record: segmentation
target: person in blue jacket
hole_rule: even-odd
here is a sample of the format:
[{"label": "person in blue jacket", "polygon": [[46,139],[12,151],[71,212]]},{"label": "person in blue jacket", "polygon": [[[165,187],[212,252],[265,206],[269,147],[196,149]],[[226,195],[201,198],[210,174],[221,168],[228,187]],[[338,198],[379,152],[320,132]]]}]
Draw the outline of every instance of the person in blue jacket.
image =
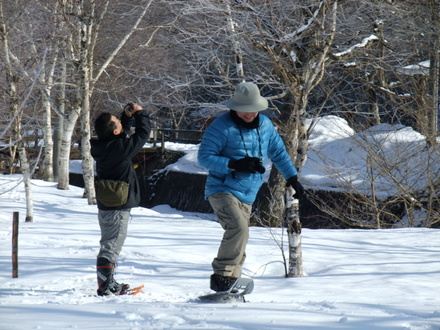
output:
[{"label": "person in blue jacket", "polygon": [[265,169],[263,165],[268,157],[287,181],[287,185],[292,186],[296,190],[295,198],[302,199],[304,190],[298,179],[298,172],[287,152],[283,141],[269,118],[259,113],[268,107],[268,101],[261,96],[257,85],[251,82],[242,82],[236,88],[233,98],[226,101],[226,106],[231,110],[217,118],[205,131],[198,153],[198,163],[209,171],[205,187],[205,197],[209,202],[218,218],[219,222],[225,231],[216,257],[212,263],[213,273],[210,278],[210,288],[216,292],[228,290],[242,274],[242,266],[246,257],[245,251],[249,236],[249,223],[253,203],[263,182]]}]

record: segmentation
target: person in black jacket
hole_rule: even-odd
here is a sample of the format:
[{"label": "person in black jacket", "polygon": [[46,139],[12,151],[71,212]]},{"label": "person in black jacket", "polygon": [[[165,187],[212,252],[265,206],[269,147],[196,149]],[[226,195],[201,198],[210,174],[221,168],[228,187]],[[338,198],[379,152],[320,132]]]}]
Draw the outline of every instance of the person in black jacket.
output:
[{"label": "person in black jacket", "polygon": [[[100,250],[97,257],[97,267],[98,295],[102,296],[114,294],[124,294],[129,288],[128,284],[119,284],[114,278],[114,268],[127,235],[127,229],[130,216],[131,208],[139,206],[140,200],[140,190],[132,159],[142,148],[150,136],[151,124],[148,114],[137,103],[130,103],[125,107],[120,120],[113,115],[107,112],[100,114],[96,119],[94,125],[98,140],[91,140],[91,153],[96,162],[97,180],[113,180],[127,182],[129,187],[127,201],[121,206],[108,206],[99,200],[99,192],[97,192],[98,219],[101,231]],[[130,137],[129,134],[134,120],[135,122],[135,132]]]}]

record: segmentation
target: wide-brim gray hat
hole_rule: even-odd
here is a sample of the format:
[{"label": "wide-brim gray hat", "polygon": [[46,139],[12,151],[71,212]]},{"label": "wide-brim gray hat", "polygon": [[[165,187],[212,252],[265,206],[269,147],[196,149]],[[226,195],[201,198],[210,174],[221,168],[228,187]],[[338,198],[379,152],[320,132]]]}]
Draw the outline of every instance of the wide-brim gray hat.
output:
[{"label": "wide-brim gray hat", "polygon": [[226,107],[230,109],[235,110],[241,112],[257,112],[265,110],[268,108],[268,102],[265,98],[261,96],[258,86],[251,82],[242,82],[237,86],[233,97],[225,102]]}]

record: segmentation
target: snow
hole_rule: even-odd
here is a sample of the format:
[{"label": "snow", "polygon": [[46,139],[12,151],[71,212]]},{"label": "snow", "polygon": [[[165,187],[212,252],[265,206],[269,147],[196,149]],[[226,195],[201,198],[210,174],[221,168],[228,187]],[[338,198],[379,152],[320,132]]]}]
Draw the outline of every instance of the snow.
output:
[{"label": "snow", "polygon": [[[254,278],[255,288],[247,303],[219,304],[199,303],[196,297],[209,293],[209,277],[212,271],[210,264],[217,251],[223,231],[212,214],[180,212],[164,204],[151,209],[133,208],[128,236],[119,259],[116,278],[133,286],[145,284],[145,291],[137,296],[97,297],[95,265],[100,236],[96,206],[88,205],[81,188],[71,186],[69,190],[58,190],[55,183],[32,180],[35,223],[25,222],[25,205],[24,186],[19,175],[0,175],[0,329],[268,329],[319,329],[440,330],[440,243],[438,229],[408,228],[381,230],[317,230],[303,229],[302,238],[304,277],[285,278],[280,243],[287,245],[286,233],[282,229],[251,227],[243,276]],[[411,182],[412,167],[425,161],[427,151],[420,135],[406,127],[381,125],[357,134],[340,118],[329,116],[318,121],[311,136],[309,158],[300,178],[308,188],[332,189],[338,179],[344,178],[363,188],[362,177],[366,171],[367,144],[380,147],[376,151],[383,154],[384,160],[403,160]],[[195,163],[198,145],[166,144],[167,149],[184,150],[186,155],[166,169],[195,173],[207,173]],[[20,213],[18,258],[19,262],[18,278],[12,278],[11,246],[13,212]],[[382,184],[383,194],[391,194],[394,188]],[[329,173],[328,167],[339,168],[339,177]],[[72,162],[71,168],[81,169],[79,162]]]},{"label": "snow", "polygon": [[419,133],[408,127],[401,125],[380,124],[360,132],[355,132],[344,119],[334,116],[327,116],[319,119],[315,125],[309,139],[310,146],[306,164],[300,175],[301,181],[305,187],[316,190],[355,191],[370,195],[373,183],[377,197],[384,199],[390,196],[399,196],[404,190],[424,189],[431,184],[430,179],[438,176],[440,160],[437,150],[426,148],[425,138]]},{"label": "snow", "polygon": [[[209,304],[197,302],[198,295],[209,293],[210,264],[217,250],[223,232],[213,215],[179,212],[163,204],[152,209],[133,208],[128,237],[121,254],[117,271],[117,279],[134,285],[145,284],[144,292],[136,296],[96,297],[95,257],[98,251],[99,231],[96,206],[89,205],[82,197],[83,190],[73,186],[68,191],[56,190],[56,184],[36,180],[32,180],[35,208],[35,223],[25,223],[24,184],[14,186],[21,177],[0,175],[1,206],[0,213],[0,329],[194,329],[396,329],[429,330],[440,329],[440,285],[438,279],[440,267],[440,248],[439,231],[434,229],[412,228],[385,230],[302,230],[303,265],[307,277],[285,279],[280,248],[276,245],[287,238],[281,229],[252,228],[243,275],[254,278],[255,288],[245,304]],[[20,212],[19,235],[19,278],[12,279],[11,255],[12,217],[14,211]]]},{"label": "snow", "polygon": [[409,65],[402,68],[398,68],[397,71],[404,74],[411,75],[427,75],[429,72],[430,64],[430,60],[426,60],[415,65]]},{"label": "snow", "polygon": [[332,55],[336,57],[341,57],[350,53],[357,49],[365,48],[370,42],[375,41],[380,39],[378,37],[374,35],[370,35],[362,40],[361,42],[352,46],[348,49],[342,52],[336,53]]}]

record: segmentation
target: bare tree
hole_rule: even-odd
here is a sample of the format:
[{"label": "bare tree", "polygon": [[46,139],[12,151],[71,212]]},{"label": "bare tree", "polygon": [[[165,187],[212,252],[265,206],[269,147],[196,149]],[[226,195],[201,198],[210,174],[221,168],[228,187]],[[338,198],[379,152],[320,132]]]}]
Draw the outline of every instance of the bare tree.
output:
[{"label": "bare tree", "polygon": [[[11,27],[7,25],[4,10],[3,1],[0,1],[0,36],[2,44],[2,59],[4,71],[6,75],[6,93],[8,97],[9,108],[7,112],[9,114],[8,127],[4,128],[6,132],[11,126],[12,130],[9,139],[8,148],[9,148],[11,160],[15,161],[18,147],[18,142],[21,141],[21,113],[19,110],[19,98],[18,83],[20,79],[20,75],[18,70],[15,70],[14,62],[18,61],[13,53],[11,52],[9,40],[9,32]],[[15,168],[11,165],[11,174]]]},{"label": "bare tree", "polygon": [[143,7],[129,29],[111,52],[107,56],[101,65],[95,70],[96,64],[94,54],[101,25],[107,13],[109,1],[104,2],[98,8],[94,1],[80,3],[65,1],[60,9],[66,23],[70,30],[69,47],[72,51],[69,55],[70,60],[78,74],[77,79],[74,83],[78,86],[72,105],[72,110],[68,118],[61,150],[60,178],[58,188],[63,189],[68,189],[68,171],[71,134],[78,118],[81,118],[81,141],[83,172],[86,194],[89,204],[96,203],[94,188],[94,180],[93,161],[90,154],[90,104],[96,83],[140,24],[153,0],[149,0]]},{"label": "bare tree", "polygon": [[[157,65],[148,62],[146,51],[153,44],[154,36],[165,27],[160,25],[149,27],[150,23],[144,19],[154,1],[132,1],[122,4],[107,2],[86,1],[80,2],[61,0],[56,2],[32,1],[22,0],[23,5],[27,6],[27,21],[32,28],[26,27],[32,37],[28,41],[32,52],[28,52],[30,60],[20,63],[19,57],[13,56],[10,61],[17,70],[13,74],[17,72],[11,86],[24,79],[31,81],[31,76],[23,63],[34,63],[46,48],[47,58],[44,68],[41,72],[37,86],[41,94],[33,93],[31,105],[45,110],[39,122],[43,124],[44,144],[43,173],[45,179],[52,180],[56,175],[59,189],[69,189],[69,165],[72,149],[73,141],[81,146],[87,195],[90,203],[94,203],[93,174],[93,163],[91,159],[89,149],[91,108],[93,104],[98,104],[101,110],[114,110],[134,98],[141,103],[154,103],[154,93],[150,96],[144,97],[145,90],[156,91],[164,100],[167,96],[160,93],[163,88],[160,77],[155,75],[151,68],[160,66],[167,69],[167,63]],[[112,109],[102,105],[103,96],[112,94],[108,101],[116,106]],[[17,119],[11,125],[14,132],[19,132],[21,120]],[[180,104],[182,98],[170,87],[170,94],[180,97],[176,99],[180,108],[189,108]],[[160,3],[153,13],[149,15],[160,20]],[[17,145],[10,142],[12,158],[15,159]],[[51,122],[56,118],[55,143],[52,136],[53,132]],[[147,87],[145,82],[150,80],[157,85],[153,88]],[[14,47],[21,47],[15,32]],[[79,132],[81,142],[73,140],[74,135]],[[176,117],[177,124],[184,120],[184,116]],[[7,111],[14,116],[17,106],[13,106],[13,111]],[[76,131],[78,119],[82,129]],[[148,66],[142,67],[142,62],[147,62]],[[50,20],[51,25],[43,24]],[[160,107],[160,102],[155,103]],[[18,140],[16,136],[13,141]]]},{"label": "bare tree", "polygon": [[[2,49],[2,61],[6,76],[6,82],[5,91],[8,96],[9,109],[8,114],[10,114],[8,126],[2,133],[2,138],[6,132],[12,125],[12,132],[9,138],[8,146],[10,150],[11,159],[13,163],[15,162],[17,150],[18,151],[21,170],[25,187],[26,201],[26,221],[33,222],[33,201],[30,181],[35,168],[31,168],[29,159],[26,150],[21,125],[23,118],[23,110],[33,92],[36,83],[45,62],[45,54],[42,55],[40,66],[36,68],[36,72],[33,77],[27,73],[19,58],[14,52],[10,45],[10,41],[12,28],[8,23],[5,17],[4,5],[2,0],[0,0],[0,37]],[[21,78],[27,79],[27,84],[20,84]],[[12,164],[11,169],[14,170],[15,164]],[[25,90],[21,94],[20,87]]]},{"label": "bare tree", "polygon": [[[252,38],[254,44],[268,55],[272,67],[275,73],[275,78],[279,83],[279,88],[283,93],[285,102],[281,110],[278,126],[288,151],[300,172],[305,163],[308,149],[308,134],[306,128],[305,121],[309,95],[321,81],[323,77],[327,59],[335,36],[338,1],[318,1],[297,5],[295,9],[297,14],[294,22],[288,15],[283,15],[281,20],[278,14],[283,12],[281,3],[277,3],[277,7],[266,8],[266,11],[272,15],[268,17],[258,15],[256,19],[259,35]],[[277,171],[273,171],[269,180],[269,186],[272,191],[271,195],[277,200],[282,200],[283,189],[281,188],[283,180]],[[281,214],[283,210],[279,209],[271,212]],[[251,8],[255,13],[257,8]]]},{"label": "bare tree", "polygon": [[436,138],[438,134],[439,96],[438,98],[439,88],[440,58],[440,1],[436,0],[431,0],[429,4],[432,14],[430,22],[433,30],[432,33],[432,40],[430,50],[430,67],[428,85],[428,104],[427,119],[426,123],[428,128],[427,133],[427,140],[430,145],[438,144]]},{"label": "bare tree", "polygon": [[[411,157],[411,153],[407,153],[399,147],[400,154],[396,154],[394,161],[385,158],[380,146],[369,141],[362,144],[365,149],[365,162],[369,171],[364,181],[369,183],[368,191],[355,189],[351,182],[340,181],[338,185],[345,193],[336,195],[333,201],[330,194],[324,199],[318,196],[312,197],[319,208],[324,209],[331,218],[341,220],[349,226],[381,228],[399,224],[435,226],[438,221],[435,190],[439,183],[432,179],[437,171],[435,161],[437,152],[434,146],[437,127],[436,121],[437,113],[437,87],[438,75],[435,54],[438,26],[434,23],[427,23],[439,12],[434,9],[436,4],[430,1],[414,2],[410,1],[388,4],[380,2],[367,1],[345,6],[343,12],[349,19],[342,23],[338,34],[339,40],[334,41],[340,46],[347,40],[351,40],[364,31],[371,31],[371,37],[364,36],[372,41],[368,48],[358,48],[362,43],[353,44],[348,55],[345,51],[331,52],[332,65],[328,65],[326,79],[319,87],[321,97],[311,101],[325,100],[320,108],[323,112],[337,114],[347,119],[355,130],[362,131],[381,122],[399,123],[416,127],[425,137],[428,145],[419,145],[420,151],[413,153],[421,156],[411,161],[418,163],[422,158],[418,171],[421,176],[409,183],[407,179],[395,174],[396,169],[408,173],[410,167],[405,165],[405,157]],[[387,182],[392,192],[385,199],[378,183],[384,180],[384,176],[390,178]],[[328,176],[338,177],[335,169]],[[423,181],[423,186],[415,185]],[[347,38],[341,40],[341,34]]]},{"label": "bare tree", "polygon": [[[273,101],[271,107],[279,112],[280,116],[277,124],[291,156],[300,171],[305,164],[307,152],[307,133],[304,121],[310,94],[322,79],[336,30],[336,22],[338,1],[304,1],[300,2],[270,1],[240,1],[230,2],[203,0],[183,3],[172,2],[181,13],[179,23],[179,39],[185,41],[181,44],[187,51],[186,55],[195,75],[195,82],[210,98],[205,101],[212,102],[223,100],[230,97],[236,83],[244,79],[253,81],[261,86],[263,94]],[[276,199],[281,201],[284,191],[282,178],[273,170],[269,184]],[[262,204],[260,209],[264,209],[269,214],[276,213],[280,218],[283,209],[269,210]],[[235,63],[236,70],[230,70],[230,63]]]}]

